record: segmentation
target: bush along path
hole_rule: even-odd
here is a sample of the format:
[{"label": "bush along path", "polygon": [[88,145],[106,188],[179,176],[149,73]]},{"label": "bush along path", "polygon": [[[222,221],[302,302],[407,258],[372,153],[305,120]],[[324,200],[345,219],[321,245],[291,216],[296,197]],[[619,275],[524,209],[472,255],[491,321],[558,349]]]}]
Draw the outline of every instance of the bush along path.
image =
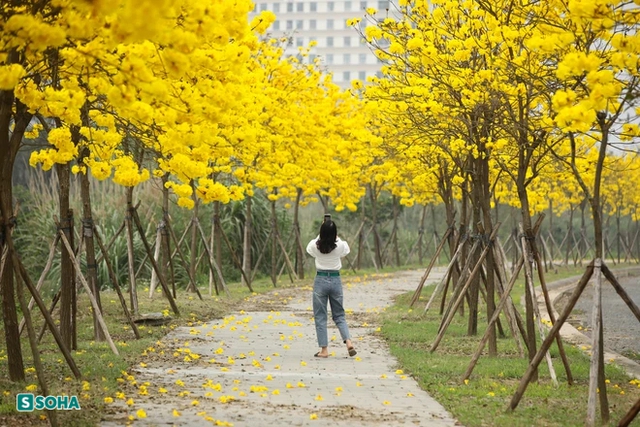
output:
[{"label": "bush along path", "polygon": [[[177,328],[145,352],[140,363],[123,374],[121,391],[107,401],[108,410],[101,425],[107,427],[130,423],[134,425],[219,425],[252,426],[284,425],[299,426],[327,425],[344,426],[452,426],[459,425],[443,407],[420,388],[414,380],[399,370],[386,345],[377,335],[379,313],[392,303],[395,296],[415,289],[422,272],[414,271],[343,279],[345,304],[350,331],[358,354],[350,358],[336,328],[329,320],[330,356],[327,360],[313,357],[317,349],[311,306],[311,287],[278,290],[248,299],[241,311],[217,321]],[[430,280],[438,280],[442,274],[432,273]]]}]

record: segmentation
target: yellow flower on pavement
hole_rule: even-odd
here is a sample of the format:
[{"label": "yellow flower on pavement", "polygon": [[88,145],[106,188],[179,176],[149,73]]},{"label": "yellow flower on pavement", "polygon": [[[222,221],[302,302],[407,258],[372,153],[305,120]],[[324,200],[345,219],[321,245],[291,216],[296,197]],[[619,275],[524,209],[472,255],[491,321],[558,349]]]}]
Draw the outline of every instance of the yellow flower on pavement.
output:
[{"label": "yellow flower on pavement", "polygon": [[385,405],[390,405],[391,403],[390,401],[386,401],[386,400],[382,402],[384,406]]},{"label": "yellow flower on pavement", "polygon": [[312,413],[311,415],[310,413],[310,419],[312,420],[316,420],[318,417],[316,413]]},{"label": "yellow flower on pavement", "polygon": [[141,419],[146,418],[147,416],[146,411],[145,413],[144,409],[139,409],[136,413],[137,417]]},{"label": "yellow flower on pavement", "polygon": [[113,403],[113,401],[114,401],[112,397],[105,397],[104,400],[104,402],[108,404]]},{"label": "yellow flower on pavement", "polygon": [[178,417],[182,415],[181,414],[178,410],[175,409],[174,408],[172,413],[174,417]]}]

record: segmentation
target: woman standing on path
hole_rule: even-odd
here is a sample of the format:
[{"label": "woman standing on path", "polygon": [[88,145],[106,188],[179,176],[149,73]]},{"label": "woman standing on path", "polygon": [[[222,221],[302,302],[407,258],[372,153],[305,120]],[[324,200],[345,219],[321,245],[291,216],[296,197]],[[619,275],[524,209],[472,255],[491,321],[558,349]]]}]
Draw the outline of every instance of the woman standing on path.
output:
[{"label": "woman standing on path", "polygon": [[327,319],[328,315],[327,306],[327,300],[330,304],[333,320],[338,328],[343,341],[346,345],[350,357],[357,353],[351,341],[343,307],[343,297],[342,284],[340,276],[341,258],[347,255],[350,251],[348,244],[337,237],[337,228],[330,215],[326,214],[318,237],[310,241],[306,249],[309,254],[314,257],[317,274],[314,281],[313,298],[313,308],[317,339],[321,350],[313,356],[317,357],[326,358],[330,355],[327,350],[328,344]]}]

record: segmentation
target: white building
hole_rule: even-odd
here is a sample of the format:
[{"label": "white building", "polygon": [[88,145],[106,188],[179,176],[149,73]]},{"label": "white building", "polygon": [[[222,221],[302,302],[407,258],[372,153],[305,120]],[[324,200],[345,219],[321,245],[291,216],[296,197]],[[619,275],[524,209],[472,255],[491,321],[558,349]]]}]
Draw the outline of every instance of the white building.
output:
[{"label": "white building", "polygon": [[[389,0],[254,0],[255,8],[249,19],[253,18],[256,13],[267,10],[273,11],[277,19],[268,31],[272,37],[289,37],[289,42],[286,54],[298,55],[298,47],[307,46],[312,40],[318,43],[311,51],[310,60],[319,56],[324,69],[332,73],[334,82],[344,87],[349,87],[351,81],[357,79],[365,82],[367,77],[375,75],[379,72],[381,64],[363,40],[356,29],[345,24],[348,19],[359,18],[364,18],[366,8],[373,8],[377,10],[376,18],[386,17],[390,4]],[[368,23],[363,19],[359,26],[362,30]]]}]

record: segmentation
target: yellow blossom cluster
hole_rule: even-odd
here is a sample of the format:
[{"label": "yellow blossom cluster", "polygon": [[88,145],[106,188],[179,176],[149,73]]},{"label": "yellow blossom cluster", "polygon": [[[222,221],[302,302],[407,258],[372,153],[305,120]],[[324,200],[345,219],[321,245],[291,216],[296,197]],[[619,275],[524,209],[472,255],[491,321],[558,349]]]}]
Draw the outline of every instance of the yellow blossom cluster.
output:
[{"label": "yellow blossom cluster", "polygon": [[110,178],[120,185],[132,187],[152,177],[162,177],[166,187],[177,193],[179,206],[194,207],[195,200],[227,202],[253,194],[253,187],[263,187],[274,199],[287,198],[310,202],[318,194],[331,198],[338,209],[353,208],[363,193],[359,181],[370,158],[365,143],[376,139],[368,128],[362,101],[333,83],[330,76],[323,75],[318,62],[310,59],[309,48],[302,48],[298,57],[286,57],[282,41],[260,38],[276,18],[271,12],[263,12],[250,22],[247,15],[254,7],[250,0],[229,2],[204,0],[117,1],[50,0],[27,6],[3,5],[0,13],[4,22],[0,37],[0,89],[11,91],[35,118],[29,129],[29,137],[44,130],[50,146],[33,154],[30,163],[48,169],[54,165],[78,162],[72,169],[74,173],[89,173],[98,180]]}]

